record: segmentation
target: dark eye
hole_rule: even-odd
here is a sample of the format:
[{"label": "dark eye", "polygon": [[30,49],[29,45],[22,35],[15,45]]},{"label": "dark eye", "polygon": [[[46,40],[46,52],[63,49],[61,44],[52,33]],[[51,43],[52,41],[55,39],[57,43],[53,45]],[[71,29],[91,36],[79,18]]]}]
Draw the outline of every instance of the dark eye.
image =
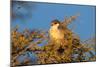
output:
[{"label": "dark eye", "polygon": [[58,24],[56,22],[53,24]]}]

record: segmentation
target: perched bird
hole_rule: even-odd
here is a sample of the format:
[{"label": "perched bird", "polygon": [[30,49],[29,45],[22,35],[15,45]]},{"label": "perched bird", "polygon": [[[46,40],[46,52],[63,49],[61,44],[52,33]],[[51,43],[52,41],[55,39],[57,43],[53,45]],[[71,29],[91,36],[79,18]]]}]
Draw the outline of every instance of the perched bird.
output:
[{"label": "perched bird", "polygon": [[51,22],[51,26],[49,32],[50,39],[53,43],[58,44],[62,44],[62,40],[63,42],[66,36],[66,30],[67,32],[66,28],[64,28],[60,21],[56,20],[54,20]]},{"label": "perched bird", "polygon": [[68,40],[72,39],[71,38],[71,32],[67,27],[67,25],[71,22],[76,19],[77,16],[72,16],[69,18],[64,18],[66,19],[62,22],[60,22],[60,21],[56,19],[51,22],[51,26],[49,30],[49,34],[50,40],[51,41],[56,44],[63,44],[61,45],[67,44]]}]

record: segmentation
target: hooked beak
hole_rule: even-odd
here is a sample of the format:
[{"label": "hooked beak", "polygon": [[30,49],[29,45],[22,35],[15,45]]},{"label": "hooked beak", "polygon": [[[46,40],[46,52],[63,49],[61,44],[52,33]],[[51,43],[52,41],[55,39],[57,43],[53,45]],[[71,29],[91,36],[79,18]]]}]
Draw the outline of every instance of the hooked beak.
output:
[{"label": "hooked beak", "polygon": [[52,26],[55,24],[51,23],[51,27]]}]

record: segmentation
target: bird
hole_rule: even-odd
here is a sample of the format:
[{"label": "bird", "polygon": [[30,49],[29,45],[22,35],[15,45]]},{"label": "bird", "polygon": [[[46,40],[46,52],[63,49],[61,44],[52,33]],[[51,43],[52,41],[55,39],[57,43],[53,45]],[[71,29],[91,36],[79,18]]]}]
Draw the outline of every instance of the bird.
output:
[{"label": "bird", "polygon": [[54,43],[55,44],[62,44],[62,41],[64,41],[66,35],[66,31],[67,31],[65,27],[64,29],[64,27],[59,20],[56,19],[51,22],[51,26],[49,30],[50,41]]},{"label": "bird", "polygon": [[54,43],[54,44],[67,45],[68,44],[68,40],[71,40],[72,36],[70,35],[72,34],[71,30],[68,29],[67,26],[69,24],[74,20],[75,20],[77,16],[72,16],[69,18],[64,18],[66,19],[62,22],[57,19],[56,19],[52,21],[51,20],[51,25],[49,31],[49,33],[50,41]]}]

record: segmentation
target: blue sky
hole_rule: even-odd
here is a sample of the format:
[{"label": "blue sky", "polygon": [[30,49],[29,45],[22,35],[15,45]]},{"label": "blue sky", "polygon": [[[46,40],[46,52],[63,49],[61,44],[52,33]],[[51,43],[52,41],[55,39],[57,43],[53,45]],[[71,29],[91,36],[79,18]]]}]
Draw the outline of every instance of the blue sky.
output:
[{"label": "blue sky", "polygon": [[[17,13],[17,16],[21,16],[21,18],[19,17],[12,18],[11,24],[11,28],[12,28],[17,25],[19,25],[20,29],[20,31],[24,30],[26,28],[33,29],[37,29],[48,30],[50,28],[50,24],[52,20],[57,19],[61,21],[63,21],[65,16],[69,16],[68,17],[78,14],[76,13],[80,13],[80,16],[74,21],[69,26],[70,30],[73,26],[74,24],[75,28],[76,29],[73,29],[74,32],[79,35],[82,40],[88,39],[89,38],[94,35],[95,35],[95,22],[96,24],[95,19],[95,6],[89,6],[83,5],[85,6],[80,5],[64,4],[60,4],[46,3],[30,2],[25,2],[28,3],[29,6],[27,7],[27,3],[25,6],[23,5],[22,4],[20,9],[15,9],[20,6],[18,3],[18,1],[16,5],[14,5],[14,8],[13,6],[12,10],[15,14],[16,15]],[[26,6],[27,8],[25,8]]]}]

